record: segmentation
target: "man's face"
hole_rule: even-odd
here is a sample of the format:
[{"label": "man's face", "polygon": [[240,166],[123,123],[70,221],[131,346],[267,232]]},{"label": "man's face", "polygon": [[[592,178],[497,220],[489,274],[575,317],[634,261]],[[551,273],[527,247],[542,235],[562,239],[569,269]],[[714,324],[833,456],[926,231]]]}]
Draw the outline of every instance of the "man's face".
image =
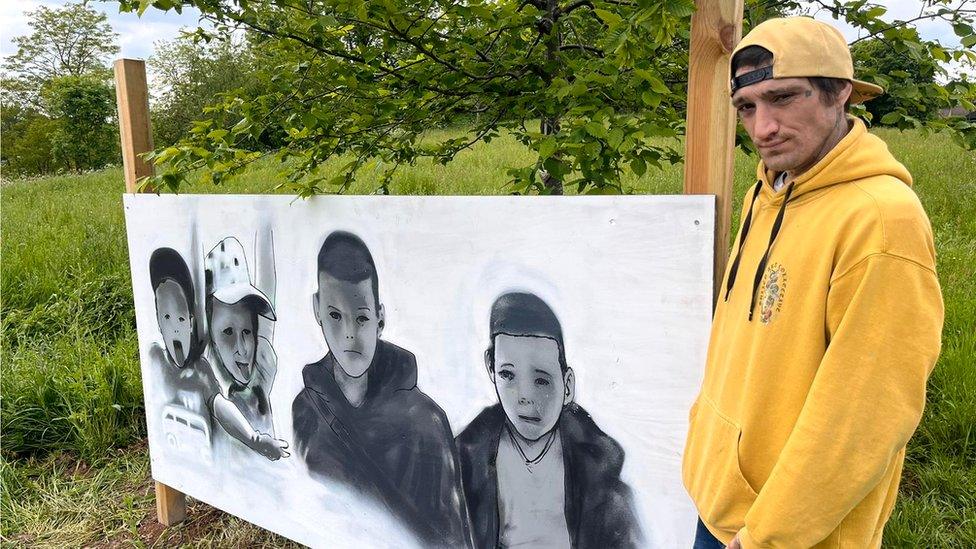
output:
[{"label": "man's face", "polygon": [[167,279],[159,285],[155,291],[155,296],[157,319],[167,352],[174,361],[178,367],[184,367],[189,353],[194,330],[194,319],[189,309],[187,299],[180,285],[171,279]]},{"label": "man's face", "polygon": [[572,400],[573,383],[571,370],[563,374],[559,361],[559,346],[554,339],[543,337],[502,335],[495,336],[494,349],[494,359],[495,367],[492,376],[496,392],[508,419],[522,437],[528,440],[537,440],[552,430],[559,419],[563,406]]},{"label": "man's face", "polygon": [[211,338],[216,349],[218,357],[223,366],[239,383],[247,383],[250,379],[253,369],[256,346],[256,316],[249,306],[243,300],[235,304],[229,305],[214,299],[212,303],[212,313],[210,329]]},{"label": "man's face", "polygon": [[320,273],[318,290],[313,297],[313,306],[324,337],[334,359],[348,376],[359,378],[367,371],[372,362],[382,329],[383,313],[382,306],[377,304],[373,292],[371,278],[356,283],[339,280],[326,273]]},{"label": "man's face", "polygon": [[[766,80],[737,90],[732,98],[740,120],[759,152],[767,168],[776,172],[788,172],[799,174],[811,167],[835,145],[838,132],[846,133],[847,124],[843,106],[848,92],[841,92],[833,105],[825,105],[818,90],[805,78],[783,78]],[[735,74],[739,76],[761,67],[741,67]]]}]

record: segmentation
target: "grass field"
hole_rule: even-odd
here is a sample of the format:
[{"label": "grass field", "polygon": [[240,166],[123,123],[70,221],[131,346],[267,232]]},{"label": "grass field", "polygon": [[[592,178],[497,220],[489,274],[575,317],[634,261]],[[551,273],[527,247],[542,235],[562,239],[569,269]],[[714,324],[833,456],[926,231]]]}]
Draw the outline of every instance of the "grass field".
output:
[{"label": "grass field", "polygon": [[[147,457],[132,300],[121,200],[123,187],[121,170],[112,169],[90,174],[3,183],[0,196],[2,330],[0,336],[2,360],[0,487],[0,540],[4,546],[131,546],[186,544],[190,546],[280,546],[285,541],[199,503],[191,506],[190,522],[164,530],[155,524]],[[942,355],[930,382],[928,404],[922,424],[911,441],[900,496],[883,541],[886,547],[976,547],[976,214],[976,156],[956,147],[944,136],[880,130],[880,134],[915,176],[917,191],[930,216],[935,232],[946,312]],[[526,164],[532,159],[515,140],[503,138],[465,152],[447,167],[425,163],[401,170],[391,190],[397,194],[507,194],[505,167]],[[638,178],[624,177],[623,186],[634,193],[679,193],[681,188],[681,167],[672,167]],[[185,192],[272,192],[278,181],[270,167],[261,166],[221,188],[190,187]],[[735,212],[745,188],[753,182],[754,159],[737,155]],[[351,192],[370,193],[374,187],[366,174]]]}]

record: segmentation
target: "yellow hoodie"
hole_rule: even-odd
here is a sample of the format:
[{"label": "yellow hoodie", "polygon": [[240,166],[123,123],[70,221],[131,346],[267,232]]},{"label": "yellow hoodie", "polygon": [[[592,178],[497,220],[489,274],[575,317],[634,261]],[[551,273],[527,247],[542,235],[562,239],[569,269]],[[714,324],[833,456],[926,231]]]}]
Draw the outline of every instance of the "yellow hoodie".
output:
[{"label": "yellow hoodie", "polygon": [[757,185],[745,198],[736,260],[729,263],[714,317],[702,390],[692,409],[683,465],[684,482],[707,528],[727,544],[738,531],[744,548],[878,547],[896,496],[907,442],[918,424],[925,402],[925,384],[939,353],[944,310],[935,268],[935,254],[930,223],[912,189],[909,171],[892,157],[883,141],[868,133],[862,121],[853,119],[853,129],[825,158],[778,193],[772,190],[770,174],[760,162]]}]

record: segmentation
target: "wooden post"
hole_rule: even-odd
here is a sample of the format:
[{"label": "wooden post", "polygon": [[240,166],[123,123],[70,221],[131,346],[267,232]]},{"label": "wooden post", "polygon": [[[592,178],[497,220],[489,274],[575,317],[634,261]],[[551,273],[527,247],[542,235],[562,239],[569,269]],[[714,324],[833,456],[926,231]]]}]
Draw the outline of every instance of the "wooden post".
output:
[{"label": "wooden post", "polygon": [[696,0],[697,12],[692,16],[689,61],[688,97],[684,189],[685,194],[712,194],[716,196],[714,271],[713,300],[717,295],[728,258],[734,159],[735,114],[728,93],[728,65],[731,52],[742,36],[743,0]]},{"label": "wooden post", "polygon": [[[145,65],[144,60],[120,59],[114,62],[114,69],[121,141],[125,178],[126,192],[134,193],[139,191],[139,179],[153,175],[153,166],[143,159],[140,155],[153,149],[153,142],[149,115],[148,92]],[[160,523],[169,526],[183,521],[186,516],[186,506],[185,495],[177,490],[159,482],[155,482],[157,516]]]},{"label": "wooden post", "polygon": [[148,88],[144,60],[120,59],[115,61],[114,69],[121,142],[125,177],[126,191],[132,193],[138,192],[139,179],[153,175],[153,166],[139,155],[154,149],[149,115],[148,96]]}]

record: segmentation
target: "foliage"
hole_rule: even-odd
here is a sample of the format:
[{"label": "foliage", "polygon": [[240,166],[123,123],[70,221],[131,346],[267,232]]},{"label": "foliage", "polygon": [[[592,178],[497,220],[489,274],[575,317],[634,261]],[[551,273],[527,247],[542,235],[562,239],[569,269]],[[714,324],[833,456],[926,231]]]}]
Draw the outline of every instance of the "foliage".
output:
[{"label": "foliage", "polygon": [[0,161],[3,167],[3,173],[8,177],[29,175],[52,172],[55,168],[51,136],[57,129],[58,123],[33,109],[23,108],[15,104],[11,105],[4,104],[0,109],[0,125]]},{"label": "foliage", "polygon": [[62,76],[49,81],[41,93],[50,112],[58,122],[56,130],[50,136],[56,161],[77,172],[84,170],[99,168],[118,159],[119,149],[116,126],[116,108],[113,86],[91,76]]},{"label": "foliage", "polygon": [[168,146],[174,144],[192,128],[193,121],[205,116],[205,108],[220,101],[220,94],[237,89],[243,97],[257,96],[253,53],[247,42],[219,39],[205,42],[190,35],[182,35],[174,40],[158,44],[148,62],[153,78],[153,88],[159,91],[152,103],[152,121],[155,143],[159,146]]},{"label": "foliage", "polygon": [[[460,4],[443,0],[367,2],[359,0],[275,0],[259,3],[238,1],[168,0],[154,4],[163,10],[189,4],[199,8],[220,34],[243,29],[272,61],[259,69],[268,89],[259,96],[229,95],[176,146],[157,151],[153,158],[162,167],[153,184],[176,189],[195,168],[204,180],[219,183],[268,153],[259,145],[274,133],[286,137],[272,152],[282,161],[291,187],[302,195],[345,190],[363,167],[376,174],[380,192],[387,192],[395,169],[427,157],[446,163],[476,142],[493,140],[505,129],[536,154],[534,160],[507,170],[517,192],[562,192],[564,184],[583,192],[620,192],[620,176],[626,168],[636,174],[681,159],[675,141],[662,143],[653,138],[683,133],[689,27],[693,0],[477,0]],[[826,2],[748,0],[748,15],[760,20],[772,15],[809,12],[812,5],[863,29],[866,37],[878,37],[920,55],[973,60],[973,10],[949,7],[951,0],[931,1],[927,17],[951,20],[964,45],[954,50],[920,41],[908,22],[886,21],[884,9],[861,0]],[[470,135],[434,143],[420,140],[427,128],[449,125],[460,113],[474,118]],[[319,168],[325,160],[347,153],[353,157],[339,174],[325,177]],[[968,84],[943,92],[946,103],[972,100],[976,88]],[[957,120],[951,129],[976,141],[973,126]],[[121,0],[123,10],[147,9],[149,1]],[[907,115],[899,118],[899,128],[924,123]]]},{"label": "foliage", "polygon": [[13,42],[18,51],[6,59],[3,80],[3,104],[13,103],[45,111],[40,91],[48,82],[59,77],[89,75],[108,76],[107,58],[119,51],[115,41],[118,35],[112,31],[106,16],[81,3],[73,4],[69,3],[60,8],[39,7],[26,13],[32,31],[29,35],[14,37]]},{"label": "foliage", "polygon": [[885,80],[887,93],[866,103],[865,107],[870,114],[873,121],[884,124],[885,117],[900,108],[902,112],[912,112],[919,121],[929,121],[939,116],[938,109],[945,102],[939,100],[942,86],[936,82],[935,76],[940,73],[940,65],[931,56],[916,57],[906,48],[902,51],[898,51],[880,39],[870,39],[853,44],[852,49],[857,75],[872,75],[875,82]]}]

